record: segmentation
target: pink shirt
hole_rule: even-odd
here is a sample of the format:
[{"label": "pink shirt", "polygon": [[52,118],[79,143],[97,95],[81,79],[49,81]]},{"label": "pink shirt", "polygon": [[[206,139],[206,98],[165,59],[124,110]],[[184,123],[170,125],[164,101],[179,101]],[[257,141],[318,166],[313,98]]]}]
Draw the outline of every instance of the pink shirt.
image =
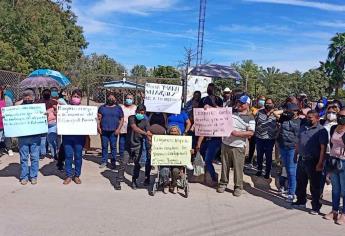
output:
[{"label": "pink shirt", "polygon": [[342,139],[342,135],[343,136],[345,132],[337,133],[339,132],[335,131],[331,138],[332,146],[330,153],[331,156],[333,157],[337,157],[341,159],[345,160],[345,147],[344,143]]},{"label": "pink shirt", "polygon": [[2,116],[1,108],[6,107],[6,104],[5,100],[0,100],[0,129],[3,129],[4,128]]}]

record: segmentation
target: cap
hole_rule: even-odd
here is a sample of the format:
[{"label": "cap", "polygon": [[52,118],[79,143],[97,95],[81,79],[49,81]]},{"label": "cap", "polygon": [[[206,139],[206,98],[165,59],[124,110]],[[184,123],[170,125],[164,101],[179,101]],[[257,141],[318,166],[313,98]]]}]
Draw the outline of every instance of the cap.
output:
[{"label": "cap", "polygon": [[239,100],[242,104],[247,104],[245,103],[250,104],[251,102],[251,98],[250,100],[249,96],[244,95],[242,96],[241,96]]},{"label": "cap", "polygon": [[292,111],[296,111],[300,109],[299,108],[295,103],[288,103],[286,106],[286,110]]},{"label": "cap", "polygon": [[230,88],[226,87],[223,92],[231,92]]}]

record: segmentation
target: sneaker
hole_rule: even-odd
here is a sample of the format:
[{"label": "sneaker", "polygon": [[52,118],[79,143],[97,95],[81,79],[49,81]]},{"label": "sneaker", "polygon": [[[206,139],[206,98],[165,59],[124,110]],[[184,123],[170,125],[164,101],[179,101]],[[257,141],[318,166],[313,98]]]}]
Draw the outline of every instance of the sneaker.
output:
[{"label": "sneaker", "polygon": [[145,179],[144,183],[142,184],[147,187],[148,186],[150,185],[150,179]]},{"label": "sneaker", "polygon": [[20,181],[21,185],[25,185],[29,182],[28,181],[27,179],[23,179]]},{"label": "sneaker", "polygon": [[12,150],[10,148],[8,151],[8,156],[14,156],[14,154]]},{"label": "sneaker", "polygon": [[235,188],[233,195],[237,197],[240,197],[242,194],[242,190],[239,188]]},{"label": "sneaker", "polygon": [[248,169],[254,169],[254,165],[252,164],[247,164],[246,167]]},{"label": "sneaker", "polygon": [[78,177],[74,177],[74,179],[73,179],[76,184],[81,184],[82,182],[80,178]]},{"label": "sneaker", "polygon": [[280,187],[278,191],[279,194],[282,195],[282,196],[287,194],[287,192],[284,187]]},{"label": "sneaker", "polygon": [[178,192],[176,190],[178,189],[175,187],[169,187],[169,192],[173,193],[171,194],[175,194]]},{"label": "sneaker", "polygon": [[37,179],[31,179],[31,183],[32,185],[36,185],[37,183]]},{"label": "sneaker", "polygon": [[258,171],[256,174],[257,177],[261,177],[262,175],[262,171]]},{"label": "sneaker", "polygon": [[319,210],[315,210],[311,209],[309,212],[309,214],[314,215],[319,215],[320,213],[320,211]]},{"label": "sneaker", "polygon": [[297,201],[295,202],[293,202],[292,205],[293,207],[300,208],[306,208],[306,203],[302,203]]},{"label": "sneaker", "polygon": [[134,190],[136,190],[138,186],[137,185],[136,181],[134,179],[131,184],[131,188]]},{"label": "sneaker", "polygon": [[67,185],[71,183],[72,179],[73,178],[67,177],[63,182],[64,185]]},{"label": "sneaker", "polygon": [[326,214],[323,218],[327,220],[332,220],[336,221],[338,218],[338,213],[334,211],[329,212],[331,213]]},{"label": "sneaker", "polygon": [[336,221],[336,224],[341,225],[345,225],[345,214],[344,213],[340,215]]},{"label": "sneaker", "polygon": [[287,199],[285,200],[289,203],[293,203],[294,199],[294,196],[292,195],[288,195]]},{"label": "sneaker", "polygon": [[226,188],[224,187],[226,186],[223,186],[219,185],[217,189],[217,192],[220,193],[224,193]]},{"label": "sneaker", "polygon": [[104,169],[107,165],[107,163],[103,163],[101,164],[100,164],[99,168],[102,169]]},{"label": "sneaker", "polygon": [[190,163],[187,165],[186,166],[187,170],[194,170],[194,168],[192,164]]}]

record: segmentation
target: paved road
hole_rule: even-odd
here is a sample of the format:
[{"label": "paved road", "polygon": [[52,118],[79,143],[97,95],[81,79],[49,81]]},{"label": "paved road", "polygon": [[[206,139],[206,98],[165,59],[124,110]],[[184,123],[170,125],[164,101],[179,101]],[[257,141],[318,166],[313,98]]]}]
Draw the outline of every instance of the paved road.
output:
[{"label": "paved road", "polygon": [[[240,198],[233,197],[230,191],[223,194],[216,193],[215,189],[199,184],[191,184],[190,198],[186,199],[179,195],[158,193],[153,197],[149,196],[146,189],[131,190],[127,185],[123,185],[123,191],[115,191],[113,187],[115,173],[110,170],[99,170],[98,165],[99,157],[89,155],[84,162],[82,178],[83,184],[79,186],[73,183],[68,186],[62,184],[63,175],[55,169],[55,164],[49,160],[40,161],[41,168],[38,185],[21,186],[18,181],[19,167],[18,156],[12,157],[2,156],[0,167],[0,200],[0,235],[38,236],[43,235],[132,235],[266,235],[314,235],[325,235],[329,236],[344,235],[345,227],[323,220],[321,216],[313,216],[303,211],[292,209],[279,197],[274,189],[274,183],[271,183],[272,190],[266,181],[246,176],[246,193]],[[330,207],[326,206],[321,209],[323,213],[329,212]],[[326,197],[329,201],[329,189]]]}]

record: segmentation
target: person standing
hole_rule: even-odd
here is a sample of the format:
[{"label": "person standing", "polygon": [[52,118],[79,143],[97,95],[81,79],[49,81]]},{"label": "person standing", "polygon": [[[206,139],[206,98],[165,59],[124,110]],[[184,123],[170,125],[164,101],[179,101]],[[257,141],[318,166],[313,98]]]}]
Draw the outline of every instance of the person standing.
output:
[{"label": "person standing", "polygon": [[[21,170],[20,177],[20,182],[22,185],[26,185],[30,179],[32,185],[37,184],[38,173],[39,169],[39,156],[40,152],[41,134],[38,135],[32,135],[28,136],[18,137],[18,142],[20,158],[20,166]],[[35,95],[34,90],[28,89],[23,92],[22,99],[22,105],[24,106],[29,104],[33,104],[35,100]],[[29,168],[28,163],[30,157],[31,166]]]},{"label": "person standing", "polygon": [[232,90],[231,92],[230,88],[226,87],[223,92],[223,107],[230,107],[231,103],[230,105],[231,101],[231,96]]},{"label": "person standing", "polygon": [[276,137],[277,131],[277,123],[276,117],[273,112],[274,110],[274,104],[272,99],[268,98],[265,102],[265,109],[259,110],[255,118],[256,122],[256,127],[255,134],[257,154],[258,170],[255,176],[262,176],[263,164],[263,157],[265,154],[266,160],[266,168],[264,178],[269,180],[270,176],[270,173],[272,165],[272,155]]},{"label": "person standing", "polygon": [[234,196],[240,197],[243,189],[243,171],[245,159],[245,150],[246,140],[254,135],[255,125],[255,121],[253,116],[249,112],[250,98],[247,96],[242,96],[239,100],[232,116],[233,122],[234,131],[232,132],[230,137],[224,137],[221,149],[221,157],[222,167],[221,176],[217,190],[216,191],[223,194],[229,182],[229,176],[230,168],[233,168],[234,174]]},{"label": "person standing", "polygon": [[133,115],[135,115],[135,114],[137,107],[134,103],[134,99],[133,95],[129,94],[127,94],[123,105],[122,104],[120,105],[123,111],[124,117],[124,119],[120,134],[119,139],[119,149],[120,159],[123,159],[126,141],[127,130],[128,126],[128,118]]},{"label": "person standing", "polygon": [[[298,142],[298,136],[300,128],[300,119],[298,119],[298,111],[299,109],[297,105],[292,103],[286,105],[285,111],[281,115],[278,121],[280,124],[278,135],[278,143],[280,151],[281,158],[283,163],[283,168],[285,168],[287,175],[288,182],[287,201],[288,202],[292,203],[294,199],[296,188],[296,174],[297,164],[295,161],[294,157],[296,146]],[[282,190],[285,186],[281,186]],[[281,192],[284,193],[283,189]],[[285,182],[281,181],[283,183]]]},{"label": "person standing", "polygon": [[[212,180],[212,186],[218,184],[218,179],[213,165],[213,161],[220,149],[222,141],[221,137],[205,137],[199,136],[196,147],[196,151],[200,151],[205,160],[206,169],[210,175]],[[221,107],[223,106],[223,102],[221,98],[215,95],[216,93],[216,88],[214,84],[210,82],[207,89],[208,96],[201,99],[199,107],[204,109]]]},{"label": "person standing", "polygon": [[98,131],[101,136],[102,152],[102,158],[100,168],[104,168],[107,166],[108,156],[108,146],[110,142],[111,153],[112,155],[111,164],[113,169],[115,169],[117,152],[117,139],[123,125],[124,121],[124,114],[121,106],[117,105],[115,96],[113,93],[109,93],[106,100],[106,104],[102,105],[98,110],[98,117],[99,121],[98,126]]},{"label": "person standing", "polygon": [[319,213],[321,207],[320,198],[320,189],[323,166],[323,162],[328,141],[328,135],[326,130],[320,125],[319,120],[320,120],[319,113],[314,110],[312,110],[307,113],[307,119],[301,127],[298,139],[299,139],[295,154],[295,160],[298,160],[297,165],[297,190],[296,188],[297,201],[293,203],[293,206],[300,207],[305,207],[307,200],[306,188],[310,180],[310,190],[312,197],[312,207],[310,214],[315,215]]},{"label": "person standing", "polygon": [[[330,220],[334,220],[337,224],[341,225],[345,225],[345,156],[344,152],[345,148],[345,109],[342,109],[337,116],[337,121],[338,125],[332,126],[331,131],[332,135],[330,140],[331,146],[329,161],[335,164],[336,168],[331,171],[332,197],[332,211],[328,214],[324,216],[325,219]],[[343,202],[342,209],[340,209],[340,201],[342,197]]]},{"label": "person standing", "polygon": [[[63,183],[65,185],[71,184],[72,179],[77,185],[82,183],[80,178],[82,165],[82,154],[83,148],[85,144],[86,136],[84,135],[64,135],[62,138],[63,147],[65,155],[65,165],[66,177]],[[82,91],[79,89],[77,89],[72,92],[69,104],[72,105],[77,106],[81,104],[82,95]],[[74,172],[73,174],[72,164],[74,161]]]},{"label": "person standing", "polygon": [[[146,138],[152,135],[150,131],[148,131],[149,127],[149,123],[147,118],[145,115],[146,111],[146,107],[143,105],[139,105],[136,110],[136,114],[129,117],[128,120],[128,124],[126,142],[124,154],[124,158],[120,160],[120,164],[115,184],[115,190],[121,190],[121,184],[124,180],[124,174],[126,166],[130,158],[134,160],[134,167],[131,186],[134,190],[138,188],[137,181],[138,177],[139,179],[140,165],[139,161],[144,147]],[[147,161],[145,167],[145,180],[144,185],[149,185],[150,181],[150,176],[151,166],[149,161]]]}]

